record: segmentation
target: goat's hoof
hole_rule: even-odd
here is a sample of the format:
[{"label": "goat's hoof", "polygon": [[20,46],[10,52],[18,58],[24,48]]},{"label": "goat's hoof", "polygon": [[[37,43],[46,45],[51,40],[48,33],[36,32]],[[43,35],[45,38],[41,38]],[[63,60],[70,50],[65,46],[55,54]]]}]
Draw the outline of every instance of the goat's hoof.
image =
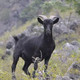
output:
[{"label": "goat's hoof", "polygon": [[26,75],[32,76],[31,75],[29,71],[25,72],[27,71],[24,71]]},{"label": "goat's hoof", "polygon": [[32,75],[28,72],[27,71],[27,75],[31,76]]},{"label": "goat's hoof", "polygon": [[16,77],[14,76],[12,76],[12,80],[16,80]]},{"label": "goat's hoof", "polygon": [[31,79],[31,74],[30,73],[28,74]]},{"label": "goat's hoof", "polygon": [[32,78],[36,78],[36,76],[32,76]]},{"label": "goat's hoof", "polygon": [[32,78],[36,78],[36,75],[32,75]]},{"label": "goat's hoof", "polygon": [[50,77],[47,73],[45,79],[48,80],[50,80]]}]

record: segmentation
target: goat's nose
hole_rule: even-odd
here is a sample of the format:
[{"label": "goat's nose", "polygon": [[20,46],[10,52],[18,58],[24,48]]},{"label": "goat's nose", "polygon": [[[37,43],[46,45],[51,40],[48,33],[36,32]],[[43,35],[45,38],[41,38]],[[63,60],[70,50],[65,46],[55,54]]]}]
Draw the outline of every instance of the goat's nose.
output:
[{"label": "goat's nose", "polygon": [[47,29],[46,32],[46,34],[51,34],[51,30],[49,29]]}]

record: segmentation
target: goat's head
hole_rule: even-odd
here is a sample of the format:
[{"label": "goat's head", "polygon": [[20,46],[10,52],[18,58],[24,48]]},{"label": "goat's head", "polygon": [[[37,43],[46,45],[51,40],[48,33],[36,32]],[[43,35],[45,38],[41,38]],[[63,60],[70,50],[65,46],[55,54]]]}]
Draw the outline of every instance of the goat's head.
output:
[{"label": "goat's head", "polygon": [[42,24],[44,27],[44,31],[45,33],[50,35],[52,32],[53,24],[57,23],[59,20],[59,18],[55,16],[51,16],[49,19],[45,16],[43,15],[39,15],[37,19],[38,19],[38,22]]}]

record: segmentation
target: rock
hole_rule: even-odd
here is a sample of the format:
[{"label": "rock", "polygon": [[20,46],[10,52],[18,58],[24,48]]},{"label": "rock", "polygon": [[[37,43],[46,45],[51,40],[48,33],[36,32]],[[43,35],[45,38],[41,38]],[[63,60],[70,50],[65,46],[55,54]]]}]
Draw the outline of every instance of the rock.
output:
[{"label": "rock", "polygon": [[39,32],[37,33],[41,32],[39,33],[43,32],[44,28],[43,30],[43,26],[37,27],[39,26],[35,26],[33,29],[33,32]]},{"label": "rock", "polygon": [[62,80],[71,80],[73,79],[69,78],[69,76],[63,76]]},{"label": "rock", "polygon": [[13,50],[11,49],[6,49],[6,51],[4,55],[2,55],[1,59],[5,60],[4,59],[8,56],[6,55],[10,55],[13,54]]},{"label": "rock", "polygon": [[10,49],[6,49],[6,53],[7,55],[11,55],[11,50]]},{"label": "rock", "polygon": [[57,54],[61,54],[62,56],[61,55],[60,59],[63,63],[67,63],[66,62],[70,55],[75,54],[73,53],[77,54],[80,53],[80,46],[79,48],[80,45],[78,41],[71,41],[73,42],[69,43],[68,42],[64,44],[61,48],[62,49],[55,50],[54,53]]},{"label": "rock", "polygon": [[80,43],[77,41],[72,41],[71,43],[72,45],[80,48]]},{"label": "rock", "polygon": [[80,52],[79,47],[78,47],[74,45],[71,45],[73,44],[66,42],[68,43],[64,44],[62,50],[59,51],[59,53],[62,53],[62,61],[65,62],[66,62],[68,57],[73,54],[75,53],[78,54]]},{"label": "rock", "polygon": [[0,46],[4,46],[4,42],[0,42]]},{"label": "rock", "polygon": [[57,74],[56,80],[62,80],[62,77],[58,75]]},{"label": "rock", "polygon": [[74,32],[72,29],[68,28],[68,23],[66,21],[65,24],[62,20],[60,23],[54,25],[53,30],[53,36],[56,37],[60,35],[61,34],[75,33]]},{"label": "rock", "polygon": [[58,26],[54,27],[53,28],[53,32],[60,34],[62,33],[62,29]]},{"label": "rock", "polygon": [[78,53],[79,49],[77,46],[71,44],[71,43],[67,43],[63,45],[63,50],[67,50],[69,53],[73,53],[74,52]]},{"label": "rock", "polygon": [[73,67],[74,64],[75,66],[76,62],[73,62],[68,69],[66,73],[67,75],[68,73]]},{"label": "rock", "polygon": [[57,35],[64,34],[68,34],[69,32],[69,31],[66,25],[62,24],[61,25],[57,24],[55,24],[53,28],[53,35],[56,34]]},{"label": "rock", "polygon": [[70,29],[76,31],[76,30],[78,27],[77,23],[76,22],[72,22],[69,27]]},{"label": "rock", "polygon": [[13,37],[11,36],[10,36],[6,44],[6,50],[4,54],[5,55],[1,55],[3,56],[0,58],[4,60],[7,56],[8,55],[14,54],[13,53],[13,52],[15,45],[15,41]]},{"label": "rock", "polygon": [[73,80],[80,80],[80,75],[76,74],[69,74],[69,77]]},{"label": "rock", "polygon": [[68,38],[62,38],[57,42],[60,43],[61,43],[68,40]]},{"label": "rock", "polygon": [[78,64],[75,63],[73,66],[73,68],[79,70],[80,72],[80,63]]},{"label": "rock", "polygon": [[27,36],[33,36],[36,35],[34,36],[40,35],[43,31],[43,27],[41,25],[40,27],[31,25],[32,26],[27,27],[27,29],[22,33],[25,34]]},{"label": "rock", "polygon": [[11,35],[6,44],[6,48],[9,49],[10,49],[14,46],[15,42],[15,40],[14,39]]},{"label": "rock", "polygon": [[[80,63],[74,62],[73,62],[68,69],[65,75],[69,77],[70,79],[75,80],[80,80]],[[74,71],[74,73],[69,71],[72,70]],[[77,70],[77,73],[75,73],[75,70]]]},{"label": "rock", "polygon": [[58,76],[57,75],[56,80],[73,80],[71,79],[67,76],[62,76],[64,77],[60,76]]},{"label": "rock", "polygon": [[7,50],[8,49],[12,48],[13,44],[13,42],[8,42],[6,46]]},{"label": "rock", "polygon": [[39,35],[43,32],[43,27],[41,25],[40,27],[31,25],[32,26],[27,27],[27,28],[23,33],[27,36],[33,36],[36,35],[34,36]]}]

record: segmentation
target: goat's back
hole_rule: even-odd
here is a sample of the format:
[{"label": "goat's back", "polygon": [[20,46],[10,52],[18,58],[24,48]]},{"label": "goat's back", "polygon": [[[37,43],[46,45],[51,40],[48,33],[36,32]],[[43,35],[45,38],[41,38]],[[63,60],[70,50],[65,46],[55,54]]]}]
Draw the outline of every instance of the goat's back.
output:
[{"label": "goat's back", "polygon": [[38,51],[38,49],[42,43],[41,40],[42,42],[43,36],[41,34],[40,36],[36,36],[28,37],[27,36],[23,38],[18,41],[15,47],[14,54],[18,54],[22,57],[25,56],[27,58],[32,58],[32,57],[36,51],[37,49]]}]

